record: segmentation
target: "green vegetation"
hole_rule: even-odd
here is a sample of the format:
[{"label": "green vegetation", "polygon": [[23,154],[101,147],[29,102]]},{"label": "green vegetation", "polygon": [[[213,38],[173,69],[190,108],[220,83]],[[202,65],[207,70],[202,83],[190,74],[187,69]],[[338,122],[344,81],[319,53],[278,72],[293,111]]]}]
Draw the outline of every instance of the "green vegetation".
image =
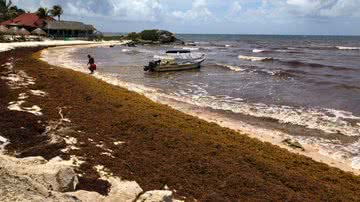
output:
[{"label": "green vegetation", "polygon": [[116,36],[102,36],[101,39],[107,41],[120,41],[124,39],[124,36],[123,35],[120,35]]},{"label": "green vegetation", "polygon": [[141,39],[144,40],[155,41],[159,41],[160,35],[160,34],[159,30],[146,30],[142,31],[142,32],[138,34]]},{"label": "green vegetation", "polygon": [[60,18],[63,13],[63,10],[61,6],[59,5],[54,5],[52,9],[51,8],[50,12],[53,17],[57,17],[56,16],[58,17],[58,21],[60,21]]},{"label": "green vegetation", "polygon": [[174,34],[168,31],[164,30],[152,29],[154,30],[145,30],[139,33],[133,32],[128,34],[125,38],[126,39],[134,41],[138,43],[145,44],[166,44],[173,43],[184,44],[184,42],[176,38]]},{"label": "green vegetation", "polygon": [[[0,22],[15,18],[20,15],[26,13],[26,11],[20,8],[13,4],[11,0],[0,0]],[[63,8],[59,5],[54,5],[52,9],[44,8],[46,7],[41,7],[37,10],[36,14],[41,18],[45,18],[50,16],[54,17],[58,17],[58,21],[63,13]]]},{"label": "green vegetation", "polygon": [[126,37],[126,39],[134,41],[137,41],[141,39],[141,37],[138,33],[134,32],[129,33]]},{"label": "green vegetation", "polygon": [[50,15],[50,11],[49,9],[44,7],[40,7],[37,11],[36,13],[39,17],[43,19],[49,17]]},{"label": "green vegetation", "polygon": [[11,0],[0,0],[0,22],[7,20],[12,19],[26,12],[24,11],[26,10],[20,9],[17,6],[13,5]]}]

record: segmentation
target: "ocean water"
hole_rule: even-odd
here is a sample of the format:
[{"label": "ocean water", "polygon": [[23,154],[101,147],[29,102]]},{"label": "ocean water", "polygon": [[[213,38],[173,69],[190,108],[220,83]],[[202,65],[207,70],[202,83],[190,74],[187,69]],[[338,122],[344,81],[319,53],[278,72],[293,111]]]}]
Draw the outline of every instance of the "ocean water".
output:
[{"label": "ocean water", "polygon": [[[303,143],[315,145],[321,153],[350,163],[355,169],[360,167],[360,37],[308,36],[267,36],[245,35],[178,35],[178,37],[188,42],[194,42],[197,46],[142,46],[134,47],[116,46],[112,48],[107,47],[71,48],[61,52],[47,53],[47,60],[55,64],[71,66],[86,71],[87,55],[91,54],[95,57],[99,74],[117,81],[116,83],[142,93],[153,99],[169,98],[211,111],[217,112],[220,116],[229,117],[276,130],[286,131],[293,139]],[[162,54],[167,50],[174,49],[189,49],[196,53],[206,53],[207,59],[200,70],[160,73],[144,72],[142,67],[155,57]]]}]

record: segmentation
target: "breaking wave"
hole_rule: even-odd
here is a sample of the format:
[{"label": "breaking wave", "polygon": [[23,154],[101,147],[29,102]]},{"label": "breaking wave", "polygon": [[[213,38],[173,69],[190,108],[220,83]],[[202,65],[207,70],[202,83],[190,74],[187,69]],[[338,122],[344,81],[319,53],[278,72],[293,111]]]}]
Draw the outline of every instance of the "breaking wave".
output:
[{"label": "breaking wave", "polygon": [[247,70],[238,66],[225,64],[217,63],[216,64],[216,65],[227,68],[233,71],[240,72]]},{"label": "breaking wave", "polygon": [[285,49],[253,49],[252,52],[255,53],[302,53],[302,51],[295,49],[287,48]]},{"label": "breaking wave", "polygon": [[239,55],[238,58],[243,60],[254,61],[273,61],[274,59],[275,58],[269,57],[261,57],[249,56]]},{"label": "breaking wave", "polygon": [[253,49],[252,52],[255,53],[260,53],[265,52],[268,50],[258,49]]},{"label": "breaking wave", "polygon": [[278,62],[288,65],[292,67],[304,67],[321,68],[329,68],[333,70],[338,71],[354,70],[354,69],[347,67],[342,67],[331,65],[323,64],[308,62],[304,62],[296,60],[278,60]]},{"label": "breaking wave", "polygon": [[213,109],[220,110],[230,111],[235,113],[239,113],[256,117],[271,118],[278,121],[279,123],[292,124],[302,126],[311,129],[321,130],[327,133],[331,133],[336,134],[340,133],[347,136],[360,136],[360,125],[355,125],[351,124],[350,119],[360,123],[360,117],[356,117],[350,112],[331,109],[321,109],[298,107],[274,105],[268,105],[261,103],[248,103],[243,101],[231,102],[221,99],[214,99],[214,96],[209,96],[205,95],[199,96],[183,96],[172,97],[174,99],[198,106],[205,107],[209,107]]},{"label": "breaking wave", "polygon": [[360,47],[350,47],[340,46],[335,47],[340,50],[360,50]]},{"label": "breaking wave", "polygon": [[355,70],[355,69],[348,67],[343,67],[331,65],[316,63],[310,62],[306,62],[295,60],[287,60],[279,59],[271,57],[261,57],[249,56],[239,55],[238,58],[242,60],[246,60],[254,62],[264,62],[275,61],[282,64],[292,67],[302,67],[321,68],[328,68],[337,71],[348,71]]},{"label": "breaking wave", "polygon": [[[276,77],[281,78],[285,78],[285,79],[297,77],[296,73],[298,72],[294,70],[271,70],[263,68],[261,68],[253,66],[248,66],[242,65],[240,68],[240,66],[225,64],[220,63],[216,63],[217,66],[223,67],[228,69],[232,71],[238,72],[253,73],[258,74],[262,74]],[[301,70],[300,73],[302,73]]]}]

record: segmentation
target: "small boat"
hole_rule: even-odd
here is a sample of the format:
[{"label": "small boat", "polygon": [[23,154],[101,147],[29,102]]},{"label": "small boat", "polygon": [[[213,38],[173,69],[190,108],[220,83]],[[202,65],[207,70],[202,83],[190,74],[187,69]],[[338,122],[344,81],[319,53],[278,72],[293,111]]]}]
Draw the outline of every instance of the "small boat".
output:
[{"label": "small boat", "polygon": [[201,67],[201,63],[206,59],[205,55],[203,54],[196,56],[193,55],[190,50],[170,50],[168,51],[167,51],[165,56],[161,56],[160,55],[159,60],[156,60],[149,62],[149,65],[144,67],[144,71],[153,71],[157,72],[174,71],[197,69]]}]

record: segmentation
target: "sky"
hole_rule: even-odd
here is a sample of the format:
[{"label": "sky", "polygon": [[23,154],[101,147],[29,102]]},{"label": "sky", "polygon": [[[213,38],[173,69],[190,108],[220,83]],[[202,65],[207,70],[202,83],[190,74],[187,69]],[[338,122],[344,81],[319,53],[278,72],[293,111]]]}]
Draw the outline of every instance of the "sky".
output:
[{"label": "sky", "polygon": [[198,33],[221,34],[286,34],[309,35],[360,35],[360,0],[12,0],[14,4],[28,11],[36,11],[38,7],[51,7],[56,4],[62,5],[64,11],[63,20],[74,20],[92,24],[99,30],[103,32],[123,32],[140,31],[146,29],[164,29],[178,33]]}]

